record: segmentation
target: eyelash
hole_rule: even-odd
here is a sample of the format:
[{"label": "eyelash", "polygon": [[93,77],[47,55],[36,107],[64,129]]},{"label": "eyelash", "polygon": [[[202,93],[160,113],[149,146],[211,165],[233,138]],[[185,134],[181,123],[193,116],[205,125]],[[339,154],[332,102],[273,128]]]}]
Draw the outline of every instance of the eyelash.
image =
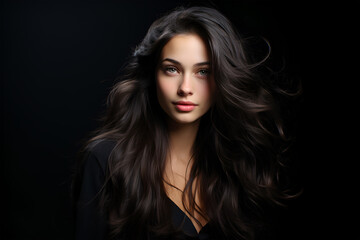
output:
[{"label": "eyelash", "polygon": [[[210,73],[211,72],[207,69],[200,69],[198,72],[198,73],[202,72],[206,75],[204,76],[208,76]],[[202,76],[204,75],[202,74],[201,74]]]},{"label": "eyelash", "polygon": [[171,74],[175,72],[173,71],[179,72],[177,68],[173,67],[166,67],[164,68],[165,72],[171,73]]}]

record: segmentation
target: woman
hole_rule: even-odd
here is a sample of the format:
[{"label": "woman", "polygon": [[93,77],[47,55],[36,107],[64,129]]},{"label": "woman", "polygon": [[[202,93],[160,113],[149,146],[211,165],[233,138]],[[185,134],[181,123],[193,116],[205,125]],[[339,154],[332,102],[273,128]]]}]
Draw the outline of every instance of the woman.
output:
[{"label": "woman", "polygon": [[260,73],[261,63],[252,63],[242,40],[227,19],[215,9],[201,7],[178,8],[153,23],[142,42],[136,49],[121,80],[113,87],[108,99],[108,109],[102,126],[86,146],[84,160],[80,166],[81,170],[75,182],[75,195],[77,202],[76,239],[179,239],[252,239],[258,237],[262,207],[276,203],[288,197],[280,188],[278,178],[281,168],[281,154],[285,137],[271,82]]}]

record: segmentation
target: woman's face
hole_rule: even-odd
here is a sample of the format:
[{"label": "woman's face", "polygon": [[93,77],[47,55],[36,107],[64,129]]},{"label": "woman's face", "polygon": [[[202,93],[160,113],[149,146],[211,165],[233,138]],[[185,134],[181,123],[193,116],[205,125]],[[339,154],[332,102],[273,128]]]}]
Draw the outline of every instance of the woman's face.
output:
[{"label": "woman's face", "polygon": [[211,107],[215,88],[215,83],[210,71],[210,60],[208,50],[203,40],[197,34],[181,34],[174,37],[163,47],[156,75],[157,91],[157,95],[159,103],[162,108],[174,122],[184,124],[193,123],[200,119]]}]

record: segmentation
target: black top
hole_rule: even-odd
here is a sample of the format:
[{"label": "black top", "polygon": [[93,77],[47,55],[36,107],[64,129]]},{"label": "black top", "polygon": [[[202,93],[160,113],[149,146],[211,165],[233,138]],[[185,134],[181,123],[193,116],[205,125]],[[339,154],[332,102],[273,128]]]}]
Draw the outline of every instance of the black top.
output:
[{"label": "black top", "polygon": [[[105,218],[100,212],[98,205],[99,196],[98,194],[104,182],[108,159],[111,152],[114,146],[114,143],[109,141],[103,141],[98,143],[90,149],[82,168],[82,178],[76,212],[76,240],[101,240],[106,239],[108,229]],[[175,228],[181,228],[183,232],[183,239],[199,239],[203,240],[214,239],[224,239],[215,236],[219,236],[209,224],[205,225],[198,234],[190,219],[188,217],[175,203],[168,199],[171,207],[172,217],[172,222]]]}]

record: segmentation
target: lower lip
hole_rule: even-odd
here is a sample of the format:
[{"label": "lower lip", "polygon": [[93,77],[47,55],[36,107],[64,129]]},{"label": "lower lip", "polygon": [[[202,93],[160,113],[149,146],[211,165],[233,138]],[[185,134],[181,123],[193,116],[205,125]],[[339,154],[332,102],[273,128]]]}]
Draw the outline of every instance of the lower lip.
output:
[{"label": "lower lip", "polygon": [[195,107],[195,105],[182,105],[176,104],[175,106],[179,111],[186,112],[192,111]]}]

